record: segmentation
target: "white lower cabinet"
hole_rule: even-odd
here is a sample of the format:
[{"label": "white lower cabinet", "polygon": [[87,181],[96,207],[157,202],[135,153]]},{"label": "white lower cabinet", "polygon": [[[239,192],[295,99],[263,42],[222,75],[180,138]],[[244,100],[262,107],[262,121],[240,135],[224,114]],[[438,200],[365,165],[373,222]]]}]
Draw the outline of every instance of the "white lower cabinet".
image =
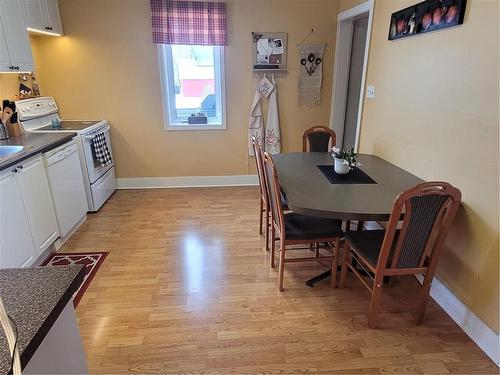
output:
[{"label": "white lower cabinet", "polygon": [[36,253],[29,226],[27,217],[18,183],[16,174],[10,169],[0,172],[0,268],[7,268],[29,266],[36,258]]},{"label": "white lower cabinet", "polygon": [[59,236],[59,231],[53,203],[42,155],[36,157],[16,165],[18,182],[28,219],[37,255],[41,255]]},{"label": "white lower cabinet", "polygon": [[4,268],[29,266],[39,256],[59,237],[58,228],[51,195],[42,156],[38,155],[9,168],[0,174],[0,267]]}]

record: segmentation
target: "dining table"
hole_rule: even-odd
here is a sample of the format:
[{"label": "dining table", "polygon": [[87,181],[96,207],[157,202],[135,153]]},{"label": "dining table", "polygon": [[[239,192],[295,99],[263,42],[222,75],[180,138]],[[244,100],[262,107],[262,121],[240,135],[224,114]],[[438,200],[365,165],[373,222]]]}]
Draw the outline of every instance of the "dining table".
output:
[{"label": "dining table", "polygon": [[[416,176],[393,164],[375,155],[363,154],[357,154],[359,165],[346,175],[339,175],[334,172],[334,161],[332,155],[326,152],[297,152],[273,155],[273,160],[282,190],[286,197],[288,208],[294,212],[305,215],[348,221],[354,220],[359,222],[368,221],[388,221],[391,214],[396,197],[402,192],[424,181]],[[309,286],[313,286],[316,282],[329,276],[331,269],[305,282]]]}]

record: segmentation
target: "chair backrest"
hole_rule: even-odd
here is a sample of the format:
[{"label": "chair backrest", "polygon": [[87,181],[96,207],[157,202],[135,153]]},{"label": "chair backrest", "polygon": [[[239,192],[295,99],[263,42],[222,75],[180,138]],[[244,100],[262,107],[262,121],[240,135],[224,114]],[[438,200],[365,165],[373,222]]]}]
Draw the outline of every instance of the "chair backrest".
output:
[{"label": "chair backrest", "polygon": [[336,133],[331,129],[327,127],[321,126],[317,126],[307,129],[303,134],[303,152],[328,152],[332,147],[336,146]]},{"label": "chair backrest", "polygon": [[274,223],[277,225],[282,236],[284,236],[284,224],[283,207],[282,207],[280,191],[281,191],[280,185],[277,173],[271,156],[266,152],[264,154],[264,164],[265,176],[268,188],[269,194],[269,203],[271,207],[271,217]]},{"label": "chair backrest", "polygon": [[262,197],[267,204],[269,199],[268,198],[268,190],[266,180],[264,173],[263,151],[261,146],[255,137],[252,137],[252,145],[254,153],[256,164],[259,183],[260,192]]},{"label": "chair backrest", "polygon": [[[382,246],[377,268],[406,269],[417,269],[426,268],[433,273],[437,264],[437,260],[442,248],[451,224],[460,206],[461,194],[460,190],[445,182],[425,182],[417,185],[398,195],[395,201]],[[401,228],[398,233],[398,223],[403,215]],[[386,267],[389,259],[390,265]]]}]

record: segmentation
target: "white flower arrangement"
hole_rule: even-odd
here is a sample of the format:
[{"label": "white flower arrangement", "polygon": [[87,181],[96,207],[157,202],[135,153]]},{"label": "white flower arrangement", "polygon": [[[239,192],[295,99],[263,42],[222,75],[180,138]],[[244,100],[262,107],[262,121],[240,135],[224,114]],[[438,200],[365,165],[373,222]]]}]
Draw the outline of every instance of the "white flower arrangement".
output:
[{"label": "white flower arrangement", "polygon": [[339,159],[342,159],[344,164],[348,165],[350,169],[361,166],[361,163],[358,162],[356,157],[357,155],[354,151],[353,147],[349,149],[347,148],[343,149],[335,147],[333,147],[332,150],[332,157]]}]

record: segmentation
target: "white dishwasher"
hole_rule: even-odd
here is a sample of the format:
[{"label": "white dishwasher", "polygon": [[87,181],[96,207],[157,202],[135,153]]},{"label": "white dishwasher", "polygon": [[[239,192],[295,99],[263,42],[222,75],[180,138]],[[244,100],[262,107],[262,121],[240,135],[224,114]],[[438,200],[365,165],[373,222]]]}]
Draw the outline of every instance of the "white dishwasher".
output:
[{"label": "white dishwasher", "polygon": [[51,191],[61,238],[55,246],[60,247],[73,232],[85,221],[88,208],[84,183],[78,151],[78,146],[74,140],[45,153],[44,156]]}]

